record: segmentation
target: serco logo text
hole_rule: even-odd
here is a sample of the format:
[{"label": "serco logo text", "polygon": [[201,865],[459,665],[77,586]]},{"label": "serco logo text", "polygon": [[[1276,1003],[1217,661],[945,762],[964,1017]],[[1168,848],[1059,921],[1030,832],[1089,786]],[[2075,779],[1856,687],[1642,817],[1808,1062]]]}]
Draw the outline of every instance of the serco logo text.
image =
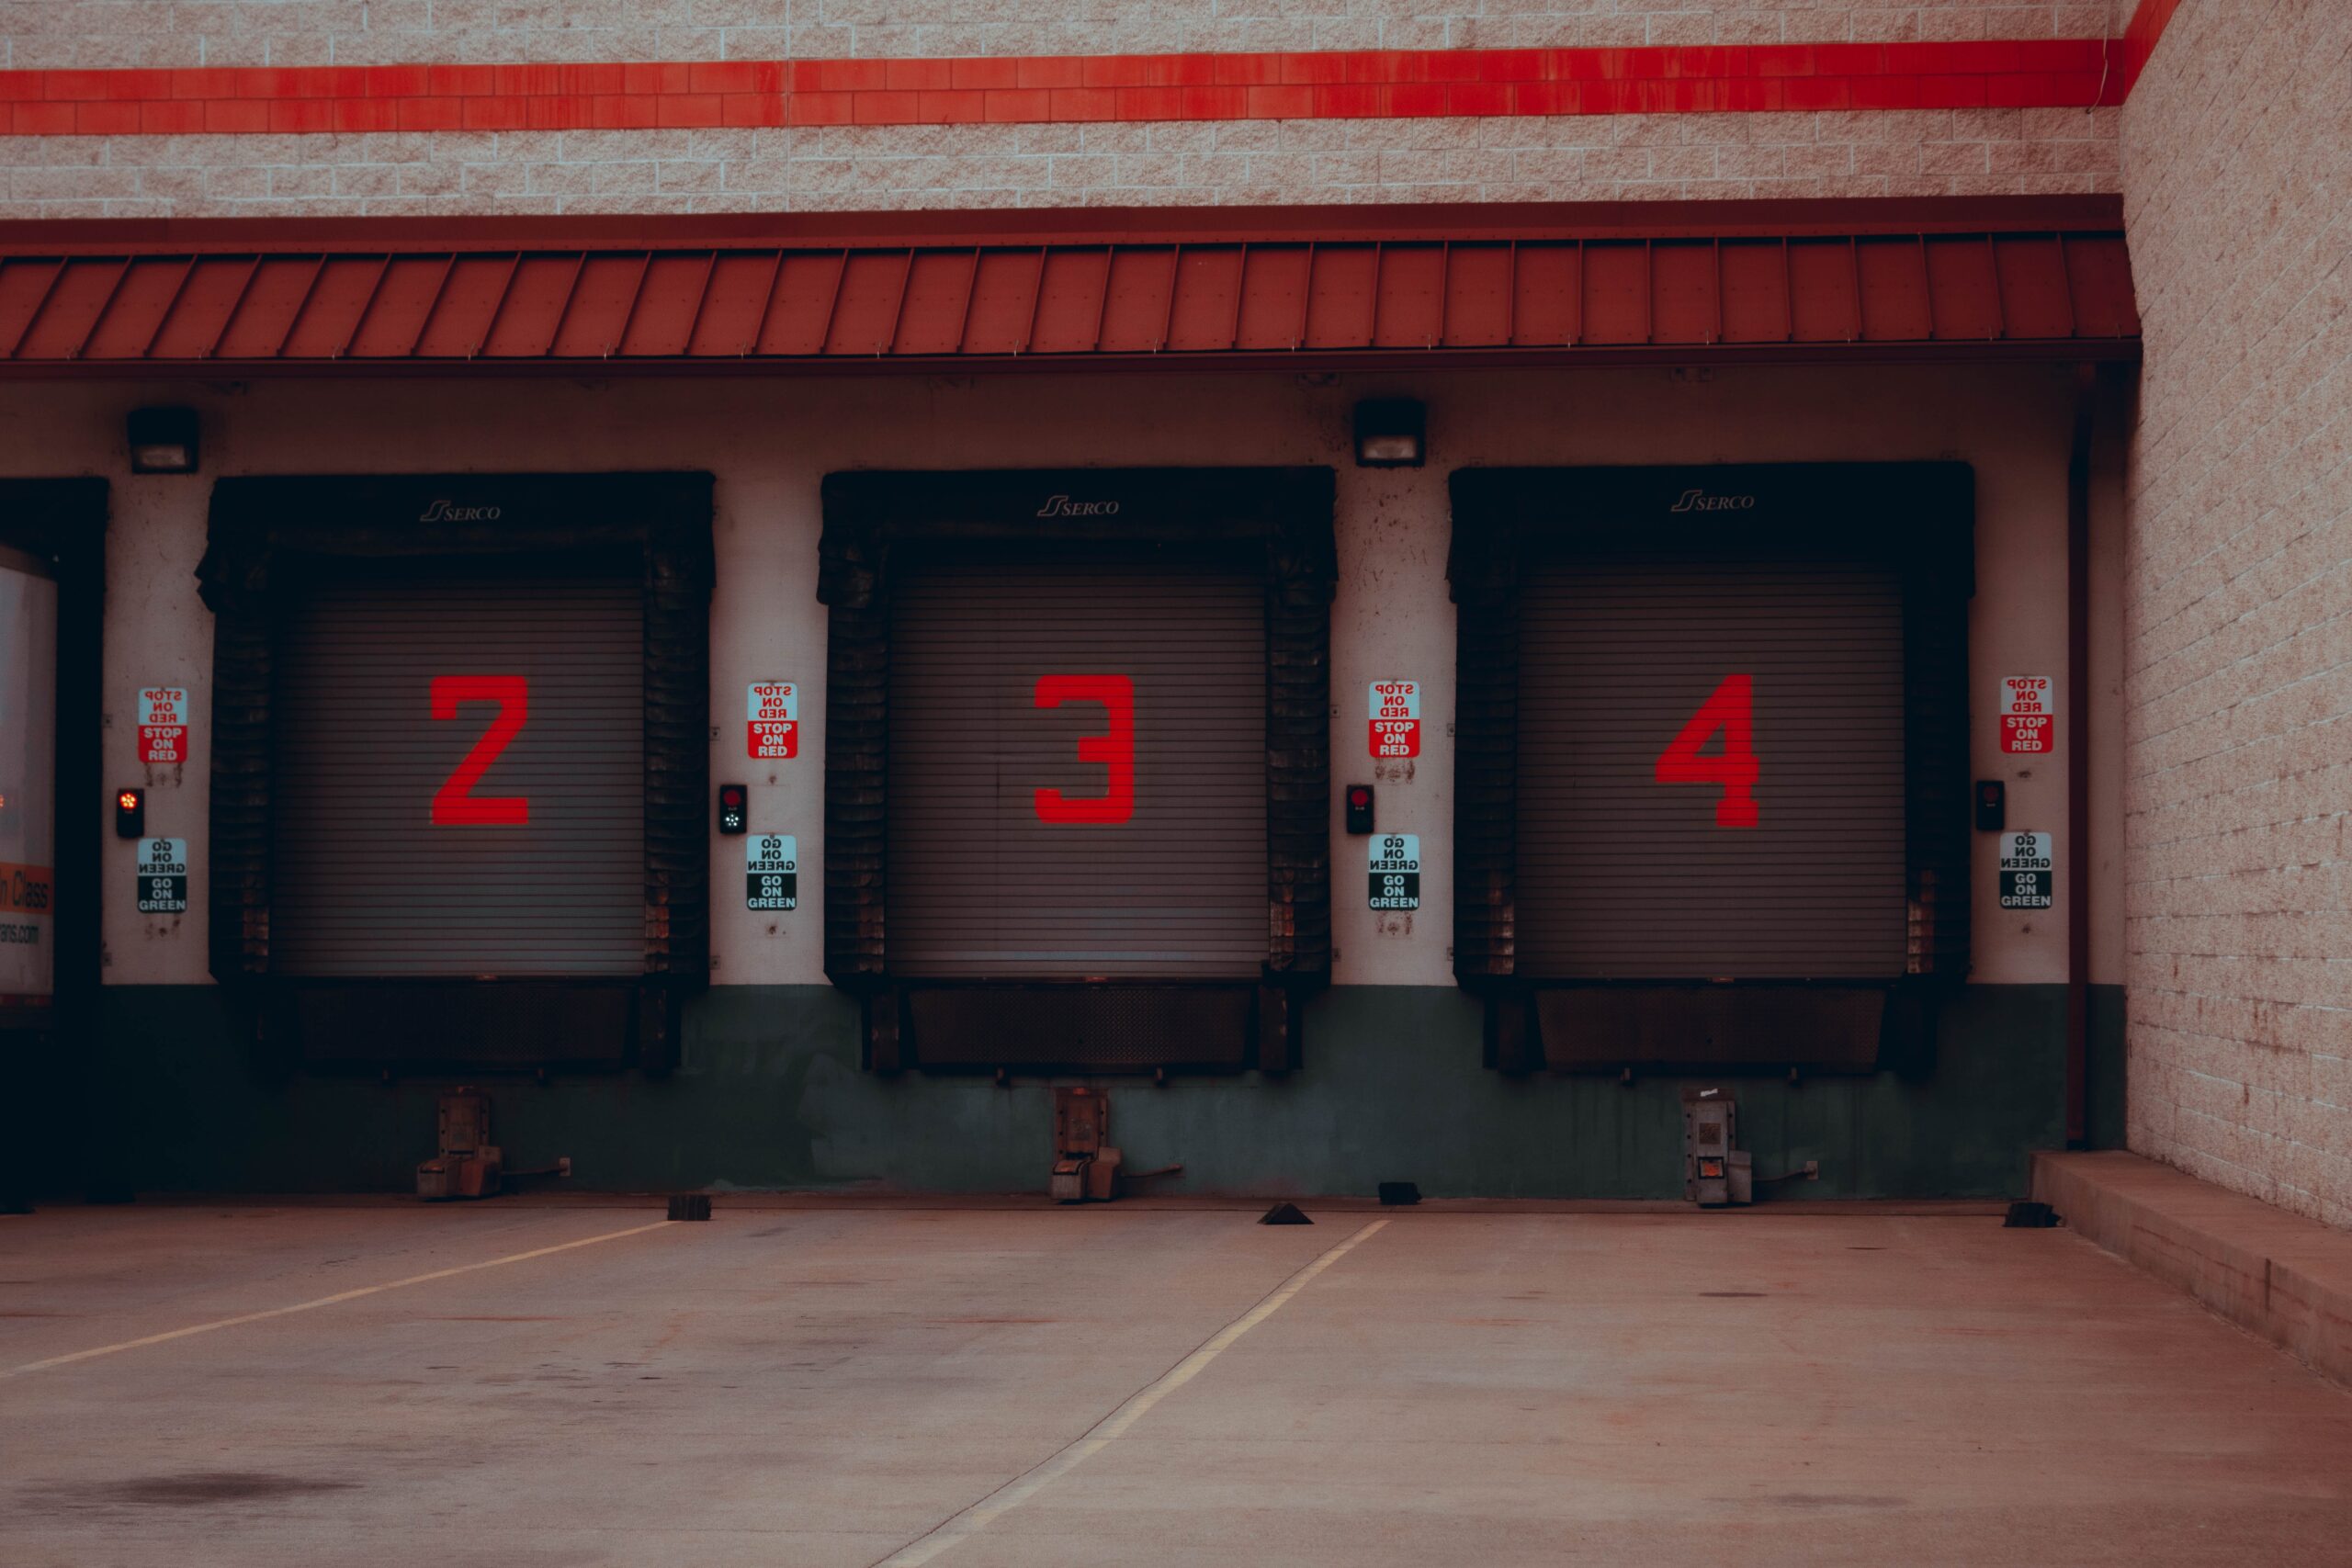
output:
[{"label": "serco logo text", "polygon": [[1035,515],[1043,518],[1053,518],[1105,515],[1116,515],[1120,511],[1121,502],[1114,501],[1073,502],[1066,493],[1050,496]]},{"label": "serco logo text", "polygon": [[502,516],[502,509],[496,505],[475,506],[454,506],[447,498],[435,498],[417,519],[421,523],[495,521]]},{"label": "serco logo text", "polygon": [[1698,488],[1685,490],[1669,511],[1675,513],[1700,511],[1747,510],[1755,508],[1757,498],[1753,495],[1710,495]]}]

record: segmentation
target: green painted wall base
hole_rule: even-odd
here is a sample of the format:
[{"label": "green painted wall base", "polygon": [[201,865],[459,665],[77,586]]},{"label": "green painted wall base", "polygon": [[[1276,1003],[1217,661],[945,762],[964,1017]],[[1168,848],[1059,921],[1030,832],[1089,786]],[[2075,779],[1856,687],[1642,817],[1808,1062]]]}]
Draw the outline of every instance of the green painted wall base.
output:
[{"label": "green painted wall base", "polygon": [[[1163,1190],[1251,1194],[1369,1193],[1379,1180],[1415,1180],[1428,1196],[1666,1198],[1680,1196],[1679,1079],[1505,1078],[1481,1066],[1479,1006],[1453,988],[1346,987],[1317,996],[1307,1010],[1305,1067],[1286,1077],[1193,1077],[1167,1085],[1110,1077],[1115,1139],[1135,1167],[1185,1166]],[[658,1082],[633,1074],[481,1080],[494,1095],[499,1139],[519,1167],[573,1157],[576,1186],[594,1189],[784,1188],[866,1183],[914,1190],[1035,1190],[1047,1171],[1049,1098],[1037,1079],[1001,1089],[981,1077],[864,1074],[857,1068],[854,1003],[824,987],[717,987],[690,1008],[679,1071]],[[266,1191],[402,1190],[434,1145],[434,1097],[448,1081],[304,1076],[277,1083],[257,1077],[214,992],[203,987],[109,987],[84,1133],[112,1179],[141,1190]],[[1762,1176],[1820,1161],[1821,1180],[1777,1185],[1772,1193],[1808,1197],[2022,1196],[2030,1150],[2064,1145],[2064,987],[1970,987],[1946,1006],[1931,1078],[1735,1079],[1742,1138]],[[2094,1073],[2099,1120],[2120,1122],[2120,996],[2097,998],[2095,1038],[2113,1041],[2116,1074]]]}]

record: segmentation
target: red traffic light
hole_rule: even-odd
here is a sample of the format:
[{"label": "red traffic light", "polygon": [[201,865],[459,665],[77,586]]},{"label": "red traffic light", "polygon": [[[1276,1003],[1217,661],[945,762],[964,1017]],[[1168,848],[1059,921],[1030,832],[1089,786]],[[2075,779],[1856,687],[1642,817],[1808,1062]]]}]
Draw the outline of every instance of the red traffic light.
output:
[{"label": "red traffic light", "polygon": [[144,808],[143,789],[126,788],[119,791],[115,802],[116,807],[115,829],[119,837],[131,839],[142,838],[144,831]]},{"label": "red traffic light", "polygon": [[1975,786],[1974,806],[1975,827],[1980,831],[1999,831],[2004,829],[2006,822],[2006,784],[2000,780],[1978,780]]},{"label": "red traffic light", "polygon": [[1345,816],[1344,828],[1346,832],[1352,835],[1371,833],[1374,829],[1374,790],[1370,784],[1351,784],[1346,787],[1344,795]]}]

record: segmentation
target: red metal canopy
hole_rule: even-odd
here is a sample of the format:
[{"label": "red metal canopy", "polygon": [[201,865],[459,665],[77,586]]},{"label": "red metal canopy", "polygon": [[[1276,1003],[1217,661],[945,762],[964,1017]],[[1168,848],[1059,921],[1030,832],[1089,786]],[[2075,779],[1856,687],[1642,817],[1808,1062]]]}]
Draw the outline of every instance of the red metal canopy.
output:
[{"label": "red metal canopy", "polygon": [[2118,213],[2104,201],[1996,203],[1627,204],[1611,207],[1026,214],[733,221],[688,229],[668,221],[465,220],[427,229],[379,223],[21,225],[0,231],[0,376],[529,371],[994,367],[1095,364],[1344,366],[1850,358],[2136,358],[2139,325]]}]

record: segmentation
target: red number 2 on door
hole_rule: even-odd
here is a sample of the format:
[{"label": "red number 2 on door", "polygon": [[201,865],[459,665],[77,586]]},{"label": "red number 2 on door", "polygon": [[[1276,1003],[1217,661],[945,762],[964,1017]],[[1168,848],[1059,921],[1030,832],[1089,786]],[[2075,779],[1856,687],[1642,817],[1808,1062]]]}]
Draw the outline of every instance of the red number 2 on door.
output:
[{"label": "red number 2 on door", "polygon": [[459,704],[486,702],[499,705],[489,728],[432,797],[429,821],[437,825],[524,825],[529,821],[528,796],[477,797],[469,793],[524,726],[527,711],[527,679],[518,675],[452,675],[433,677],[430,683],[431,713],[436,721],[455,718]]},{"label": "red number 2 on door", "polygon": [[[1751,793],[1759,774],[1759,762],[1752,749],[1753,676],[1740,672],[1724,678],[1656,761],[1654,777],[1664,784],[1717,784],[1725,791],[1715,807],[1715,822],[1722,828],[1757,828],[1759,811]],[[1722,752],[1702,755],[1701,748],[1720,729],[1724,739]]]}]

